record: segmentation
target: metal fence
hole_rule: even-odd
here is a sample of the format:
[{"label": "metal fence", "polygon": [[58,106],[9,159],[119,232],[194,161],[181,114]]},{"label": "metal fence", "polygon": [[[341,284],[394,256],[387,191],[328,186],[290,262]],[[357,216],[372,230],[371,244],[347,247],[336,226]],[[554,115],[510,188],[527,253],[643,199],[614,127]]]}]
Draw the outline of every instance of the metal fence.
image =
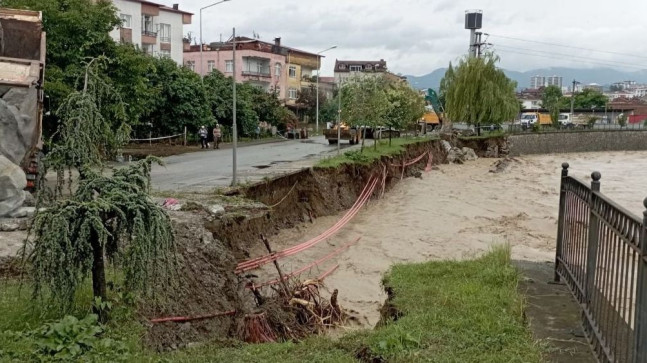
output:
[{"label": "metal fence", "polygon": [[[564,162],[562,171],[555,270],[555,281],[562,279],[569,287],[582,308],[584,331],[597,358],[602,362],[616,362],[647,363],[647,228],[647,210],[642,220],[614,202],[600,192],[600,173],[594,171],[590,185],[568,175],[568,164]],[[647,209],[647,198],[644,203]]]},{"label": "metal fence", "polygon": [[544,132],[584,132],[607,131],[636,131],[647,130],[647,126],[643,122],[623,125],[615,124],[599,123],[588,125],[572,125],[555,127],[551,125],[542,125],[535,129],[531,126],[526,126],[519,124],[511,124],[503,125],[502,129],[511,134]]}]

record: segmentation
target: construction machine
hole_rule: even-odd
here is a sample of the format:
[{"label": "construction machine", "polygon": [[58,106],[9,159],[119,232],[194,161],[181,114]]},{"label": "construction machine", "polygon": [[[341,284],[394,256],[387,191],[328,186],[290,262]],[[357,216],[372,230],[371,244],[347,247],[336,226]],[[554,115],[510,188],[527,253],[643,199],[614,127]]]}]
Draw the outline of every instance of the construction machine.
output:
[{"label": "construction machine", "polygon": [[34,189],[38,172],[38,159],[42,149],[42,123],[44,94],[43,87],[45,66],[46,36],[43,30],[41,12],[0,8],[0,156],[21,167],[25,172],[27,180],[27,189]]}]

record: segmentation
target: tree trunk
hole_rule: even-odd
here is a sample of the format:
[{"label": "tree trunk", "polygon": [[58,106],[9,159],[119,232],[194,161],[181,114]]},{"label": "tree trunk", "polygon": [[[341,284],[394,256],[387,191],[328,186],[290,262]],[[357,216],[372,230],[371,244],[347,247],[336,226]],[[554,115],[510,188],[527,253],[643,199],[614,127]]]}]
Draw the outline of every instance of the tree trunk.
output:
[{"label": "tree trunk", "polygon": [[[101,299],[101,302],[107,302],[106,282],[104,256],[104,249],[95,233],[93,233],[92,240],[93,255],[92,276],[93,295],[96,301],[97,296]],[[98,317],[100,322],[105,323],[108,319],[108,311],[97,306],[93,306],[93,311]]]},{"label": "tree trunk", "polygon": [[361,148],[360,152],[363,152],[364,148],[364,144],[366,137],[366,127],[364,127],[363,130],[363,135],[362,139]]},{"label": "tree trunk", "polygon": [[389,126],[389,146],[391,146],[392,137],[392,133],[391,129],[392,130],[391,126]]}]

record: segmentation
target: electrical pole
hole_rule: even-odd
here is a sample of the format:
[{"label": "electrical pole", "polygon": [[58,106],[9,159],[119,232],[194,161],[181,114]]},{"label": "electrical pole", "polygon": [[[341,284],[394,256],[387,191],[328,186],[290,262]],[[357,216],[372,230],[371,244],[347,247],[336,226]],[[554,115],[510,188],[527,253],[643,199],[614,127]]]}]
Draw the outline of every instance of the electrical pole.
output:
[{"label": "electrical pole", "polygon": [[340,149],[341,119],[341,76],[338,83],[338,91],[337,89],[338,95],[338,106],[337,125],[337,152],[338,156],[340,153]]},{"label": "electrical pole", "polygon": [[236,118],[237,116],[236,112],[237,107],[236,94],[236,32],[234,27],[233,30],[233,58],[232,63],[233,97],[233,110],[232,114],[233,118],[232,128],[233,148],[233,171],[232,186],[235,186],[237,183],[237,122]]},{"label": "electrical pole", "polygon": [[573,122],[574,118],[574,109],[575,93],[575,89],[577,81],[575,80],[573,80],[572,90],[571,99],[571,107],[570,111],[571,115],[571,122]]}]

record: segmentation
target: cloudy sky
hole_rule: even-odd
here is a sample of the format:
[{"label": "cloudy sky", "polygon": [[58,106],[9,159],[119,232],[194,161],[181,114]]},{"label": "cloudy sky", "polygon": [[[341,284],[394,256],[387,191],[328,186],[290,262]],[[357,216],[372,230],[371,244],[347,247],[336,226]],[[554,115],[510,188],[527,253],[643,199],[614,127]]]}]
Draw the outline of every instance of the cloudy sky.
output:
[{"label": "cloudy sky", "polygon": [[[592,0],[394,0],[231,0],[203,11],[203,37],[206,42],[227,38],[235,26],[239,35],[251,36],[253,32],[259,34],[262,40],[271,42],[275,37],[281,37],[284,45],[317,52],[334,45],[339,47],[325,53],[326,58],[322,65],[322,75],[332,75],[334,59],[372,60],[385,59],[390,70],[396,73],[421,75],[443,66],[467,53],[469,34],[464,28],[464,14],[466,9],[482,9],[484,14],[483,32],[491,35],[486,39],[501,57],[501,67],[521,71],[550,66],[589,67],[604,66],[627,70],[647,69],[647,43],[645,39],[647,24],[642,14],[647,14],[647,0],[616,0],[612,2]],[[185,27],[185,33],[189,31],[199,35],[199,9],[218,0],[156,0],[163,4],[179,3],[181,9],[195,13],[192,25]]]}]

